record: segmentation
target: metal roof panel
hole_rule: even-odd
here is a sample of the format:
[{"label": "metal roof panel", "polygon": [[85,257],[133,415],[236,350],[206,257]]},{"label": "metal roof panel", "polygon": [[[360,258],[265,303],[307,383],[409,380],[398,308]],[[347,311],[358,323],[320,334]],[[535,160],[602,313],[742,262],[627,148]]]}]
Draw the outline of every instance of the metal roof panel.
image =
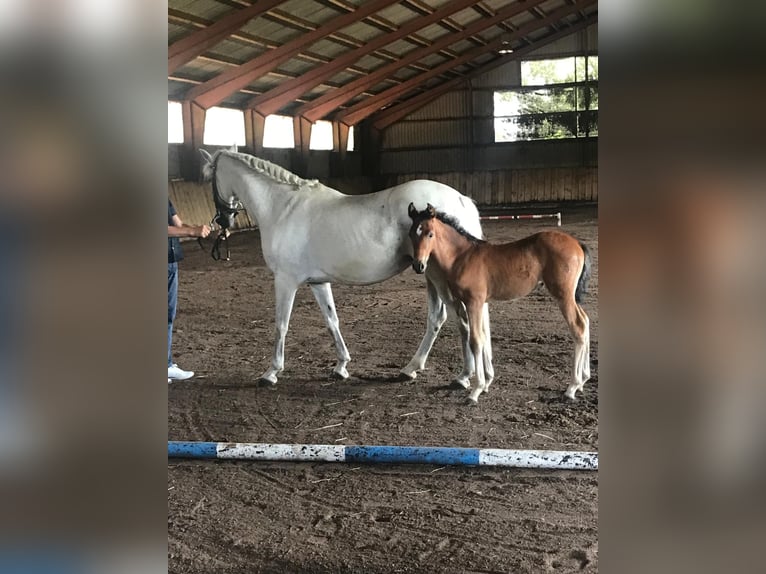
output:
[{"label": "metal roof panel", "polygon": [[394,4],[378,12],[377,15],[393,23],[398,27],[420,15],[401,4]]}]

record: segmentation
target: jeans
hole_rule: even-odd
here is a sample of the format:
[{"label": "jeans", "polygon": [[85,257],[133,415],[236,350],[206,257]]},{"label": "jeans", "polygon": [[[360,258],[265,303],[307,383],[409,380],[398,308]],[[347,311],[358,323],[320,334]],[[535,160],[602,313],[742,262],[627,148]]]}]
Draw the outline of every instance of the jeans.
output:
[{"label": "jeans", "polygon": [[176,315],[177,303],[178,279],[178,262],[168,263],[168,351],[168,368],[172,365],[171,351],[172,345],[172,337],[173,323]]}]

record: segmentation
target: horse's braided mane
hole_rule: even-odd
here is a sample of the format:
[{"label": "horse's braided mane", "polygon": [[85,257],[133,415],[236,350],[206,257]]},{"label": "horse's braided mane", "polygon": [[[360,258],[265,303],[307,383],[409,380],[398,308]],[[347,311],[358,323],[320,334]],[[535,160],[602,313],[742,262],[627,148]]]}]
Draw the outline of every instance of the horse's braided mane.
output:
[{"label": "horse's braided mane", "polygon": [[269,161],[246,154],[223,150],[220,153],[227,156],[242,162],[252,169],[268,177],[276,182],[292,185],[297,187],[308,186],[316,186],[319,182],[315,179],[304,179],[284,168]]},{"label": "horse's braided mane", "polygon": [[442,212],[436,212],[436,218],[456,230],[459,234],[475,244],[485,243],[487,241],[476,237],[461,226],[457,218]]}]

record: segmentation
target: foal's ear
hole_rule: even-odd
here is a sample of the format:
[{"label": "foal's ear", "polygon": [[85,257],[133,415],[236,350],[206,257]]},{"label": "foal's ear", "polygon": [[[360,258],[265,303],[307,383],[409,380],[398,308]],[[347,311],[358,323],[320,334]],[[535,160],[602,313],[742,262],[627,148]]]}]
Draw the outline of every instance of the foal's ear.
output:
[{"label": "foal's ear", "polygon": [[426,210],[428,213],[428,217],[432,218],[436,217],[436,211],[434,207],[429,203],[428,202]]},{"label": "foal's ear", "polygon": [[414,203],[411,202],[408,207],[408,214],[410,218],[414,220],[417,217],[418,213],[417,209],[415,208]]},{"label": "foal's ear", "polygon": [[209,164],[213,164],[213,159],[210,153],[209,153],[205,150],[200,148],[199,151],[204,160]]},{"label": "foal's ear", "polygon": [[236,143],[231,145],[228,151],[235,153],[239,152],[238,151],[238,148]]}]

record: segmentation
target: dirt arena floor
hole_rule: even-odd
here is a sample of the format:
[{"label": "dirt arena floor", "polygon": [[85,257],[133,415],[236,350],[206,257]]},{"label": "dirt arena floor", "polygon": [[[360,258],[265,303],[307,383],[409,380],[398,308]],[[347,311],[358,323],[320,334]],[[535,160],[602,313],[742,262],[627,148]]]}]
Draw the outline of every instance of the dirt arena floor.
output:
[{"label": "dirt arena floor", "polygon": [[[490,392],[480,398],[478,407],[465,406],[465,393],[444,388],[463,364],[458,332],[450,320],[441,332],[424,372],[414,381],[401,381],[397,375],[416,350],[425,329],[425,279],[410,270],[383,283],[365,287],[333,286],[342,331],[351,354],[350,380],[339,381],[329,376],[336,360],[331,338],[308,287],[298,290],[286,345],[286,366],[275,389],[258,387],[258,378],[271,360],[274,304],[272,277],[262,259],[258,232],[241,232],[231,238],[232,262],[216,263],[193,242],[183,244],[187,258],[181,265],[179,303],[174,353],[179,365],[197,372],[197,377],[168,387],[168,434],[170,440],[346,444],[429,445],[475,447],[592,450],[598,449],[598,235],[596,213],[595,209],[563,214],[563,228],[591,246],[595,272],[583,307],[590,316],[592,377],[575,403],[563,398],[571,366],[573,345],[560,312],[544,288],[517,302],[490,304],[496,378]],[[171,461],[168,466],[168,572],[381,573],[410,572],[447,573],[595,572],[598,568],[597,473],[408,465],[371,466],[329,464]],[[491,241],[511,241],[546,227],[539,222],[485,221],[485,233]]]}]

